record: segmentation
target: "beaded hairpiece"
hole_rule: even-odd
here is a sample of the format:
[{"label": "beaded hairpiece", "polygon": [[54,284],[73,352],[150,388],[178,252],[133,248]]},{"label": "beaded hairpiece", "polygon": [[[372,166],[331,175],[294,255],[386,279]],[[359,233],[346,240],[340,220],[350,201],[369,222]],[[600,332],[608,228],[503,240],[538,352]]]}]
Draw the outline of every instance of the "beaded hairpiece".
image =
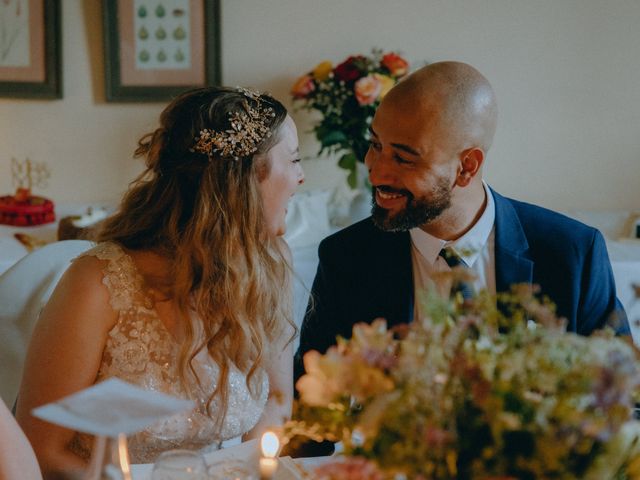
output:
[{"label": "beaded hairpiece", "polygon": [[201,130],[199,136],[195,138],[195,144],[191,151],[207,154],[210,159],[217,152],[222,158],[232,158],[236,160],[242,157],[246,157],[255,153],[262,142],[271,135],[271,131],[267,123],[267,119],[276,115],[272,107],[265,107],[259,93],[243,88],[236,89],[257,104],[255,108],[246,102],[246,112],[229,112],[230,129],[223,131],[217,131],[210,129]]}]

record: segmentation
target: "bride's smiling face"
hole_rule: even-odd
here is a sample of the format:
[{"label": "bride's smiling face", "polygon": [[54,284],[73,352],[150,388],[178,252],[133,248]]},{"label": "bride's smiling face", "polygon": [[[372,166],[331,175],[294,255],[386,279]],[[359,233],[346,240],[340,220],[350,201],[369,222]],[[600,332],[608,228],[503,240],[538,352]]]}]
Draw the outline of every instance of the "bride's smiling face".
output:
[{"label": "bride's smiling face", "polygon": [[268,175],[259,183],[259,189],[262,199],[266,225],[269,233],[277,236],[285,234],[286,229],[285,219],[288,202],[296,191],[298,186],[304,182],[304,174],[300,161],[298,145],[297,129],[291,117],[287,116],[278,133],[278,141],[266,154],[269,171]]}]

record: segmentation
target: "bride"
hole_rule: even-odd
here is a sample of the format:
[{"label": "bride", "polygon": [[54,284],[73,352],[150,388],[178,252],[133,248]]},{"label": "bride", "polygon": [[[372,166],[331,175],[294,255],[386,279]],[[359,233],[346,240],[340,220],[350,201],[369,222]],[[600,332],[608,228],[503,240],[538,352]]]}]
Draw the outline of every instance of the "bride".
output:
[{"label": "bride", "polygon": [[304,178],[300,163],[296,128],[283,105],[271,97],[246,90],[214,87],[193,90],[176,98],[161,114],[159,128],[141,139],[135,155],[146,157],[146,168],[122,200],[119,211],[104,223],[96,246],[75,260],[63,277],[41,315],[30,344],[17,406],[17,419],[32,444],[43,472],[84,470],[91,451],[91,438],[39,420],[29,414],[33,408],[55,400],[110,377],[118,377],[139,386],[194,400],[195,410],[164,420],[129,439],[130,450],[133,463],[152,462],[161,451],[176,448],[200,449],[236,437],[251,438],[269,425],[280,424],[290,413],[292,397],[292,296],[290,286],[290,254],[284,240],[286,204]]}]

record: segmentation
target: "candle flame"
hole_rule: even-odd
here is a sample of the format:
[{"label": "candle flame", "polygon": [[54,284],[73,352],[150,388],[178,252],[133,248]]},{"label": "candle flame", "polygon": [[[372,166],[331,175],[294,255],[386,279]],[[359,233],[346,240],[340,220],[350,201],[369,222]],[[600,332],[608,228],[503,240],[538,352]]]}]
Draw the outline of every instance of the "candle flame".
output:
[{"label": "candle flame", "polygon": [[270,458],[275,458],[278,452],[280,444],[279,440],[277,436],[274,432],[268,431],[262,435],[261,442],[261,448],[263,457]]}]

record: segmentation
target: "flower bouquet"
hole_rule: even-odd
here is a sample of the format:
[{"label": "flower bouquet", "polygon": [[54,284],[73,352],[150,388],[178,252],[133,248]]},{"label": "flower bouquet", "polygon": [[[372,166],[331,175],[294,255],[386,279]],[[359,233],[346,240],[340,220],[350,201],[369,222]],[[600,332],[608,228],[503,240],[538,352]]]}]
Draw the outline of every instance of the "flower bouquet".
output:
[{"label": "flower bouquet", "polygon": [[587,338],[565,332],[565,322],[555,315],[551,303],[539,299],[531,286],[515,286],[510,293],[495,298],[483,293],[470,301],[459,298],[451,301],[427,294],[422,317],[411,324],[389,329],[383,319],[355,326],[351,340],[341,339],[323,355],[312,351],[304,357],[306,373],[297,384],[300,395],[294,418],[284,429],[289,438],[301,435],[317,441],[326,440],[344,443],[344,457],[316,472],[316,477],[329,479],[350,478],[349,471],[368,472],[356,478],[383,479],[591,479],[596,480],[640,478],[640,428],[633,418],[634,404],[640,388],[640,366],[635,348],[606,329]]},{"label": "flower bouquet", "polygon": [[408,62],[394,52],[384,53],[380,50],[374,50],[371,56],[358,55],[349,57],[334,68],[330,61],[321,62],[310,72],[300,77],[292,87],[291,93],[295,101],[307,110],[317,110],[323,117],[314,127],[313,131],[321,145],[320,153],[337,153],[341,154],[337,165],[349,171],[347,182],[354,189],[358,183],[356,164],[363,161],[368,148],[369,136],[368,130],[374,113],[381,99],[408,71]]}]

